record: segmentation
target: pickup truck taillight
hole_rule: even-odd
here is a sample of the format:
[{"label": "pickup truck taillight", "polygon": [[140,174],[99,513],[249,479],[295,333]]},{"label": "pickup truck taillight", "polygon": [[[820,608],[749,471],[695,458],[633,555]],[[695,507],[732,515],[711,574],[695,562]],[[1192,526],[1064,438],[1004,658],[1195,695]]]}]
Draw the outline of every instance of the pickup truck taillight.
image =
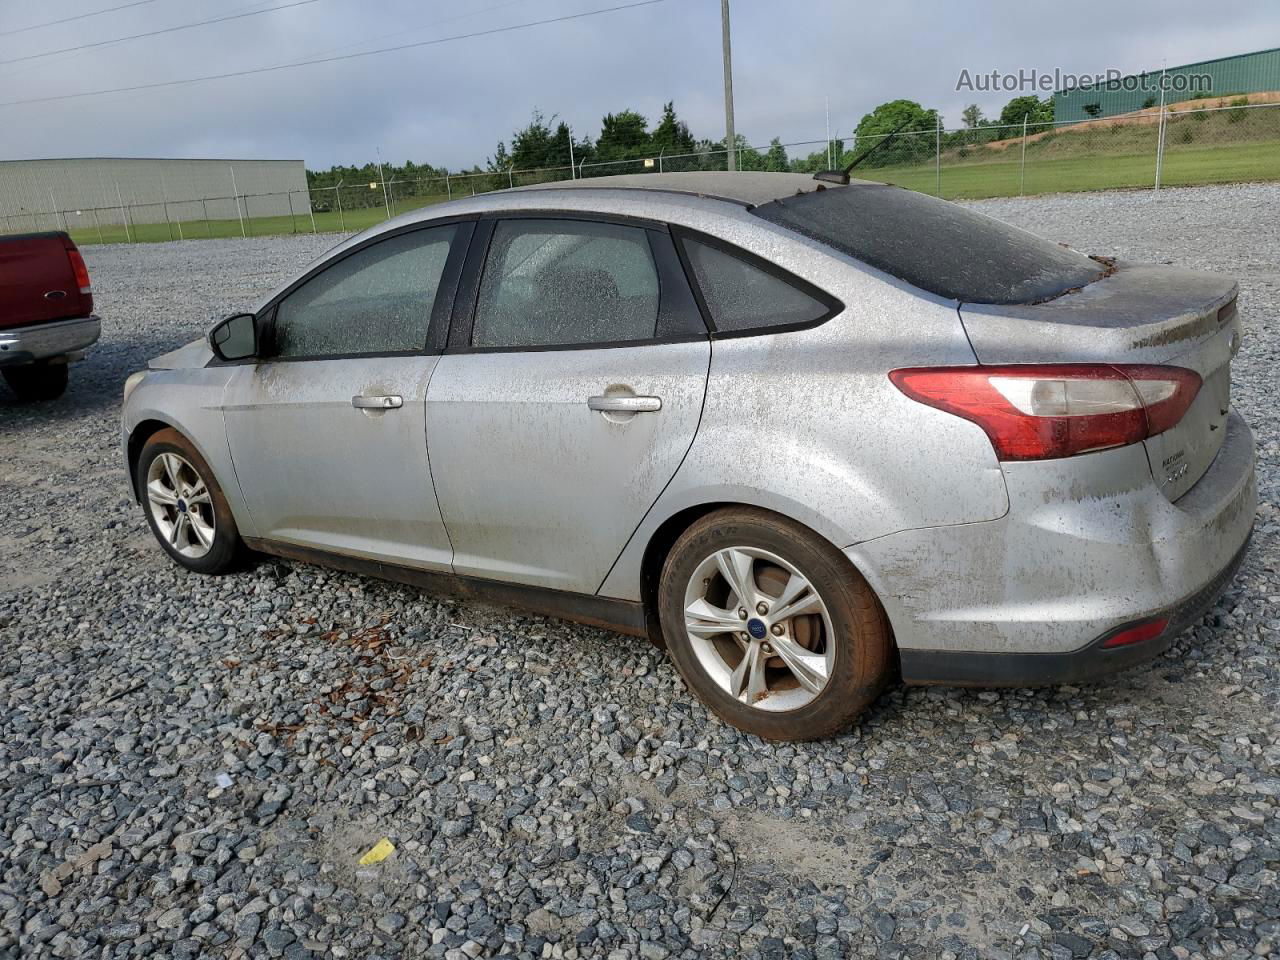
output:
[{"label": "pickup truck taillight", "polygon": [[90,278],[84,260],[78,249],[74,248],[67,249],[67,254],[80,294],[87,295],[92,292]]},{"label": "pickup truck taillight", "polygon": [[1198,393],[1202,380],[1195,371],[1173,366],[1118,364],[1029,365],[909,368],[892,371],[889,379],[908,397],[976,423],[987,433],[1000,461],[1053,459],[1135,443],[1168,430],[1178,423]]}]

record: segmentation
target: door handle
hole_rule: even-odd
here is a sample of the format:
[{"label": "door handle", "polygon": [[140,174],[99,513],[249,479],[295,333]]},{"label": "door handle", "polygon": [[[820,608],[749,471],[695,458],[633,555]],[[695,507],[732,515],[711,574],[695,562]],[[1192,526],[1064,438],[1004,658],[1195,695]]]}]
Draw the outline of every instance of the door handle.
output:
[{"label": "door handle", "polygon": [[588,406],[591,410],[603,412],[628,413],[656,412],[661,409],[661,398],[653,396],[636,396],[623,395],[619,396],[593,396],[588,398]]},{"label": "door handle", "polygon": [[395,395],[386,395],[384,396],[353,396],[350,401],[353,407],[359,409],[371,409],[382,410],[400,408],[403,404],[402,396]]}]

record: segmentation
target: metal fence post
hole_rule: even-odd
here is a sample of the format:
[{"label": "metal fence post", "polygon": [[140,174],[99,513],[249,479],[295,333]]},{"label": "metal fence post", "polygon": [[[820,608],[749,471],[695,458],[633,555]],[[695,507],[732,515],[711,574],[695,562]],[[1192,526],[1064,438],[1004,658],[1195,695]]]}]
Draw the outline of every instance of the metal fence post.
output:
[{"label": "metal fence post", "polygon": [[935,168],[936,180],[935,195],[941,199],[941,170],[940,161],[942,121],[940,117],[936,119],[935,134]]},{"label": "metal fence post", "polygon": [[340,188],[345,179],[340,179],[339,183],[333,188],[335,191],[335,198],[340,218],[340,230],[345,233],[345,222],[341,200]]},{"label": "metal fence post", "polygon": [[1028,114],[1024,114],[1024,119],[1022,127],[1021,157],[1020,160],[1020,187],[1019,196],[1024,196],[1025,180],[1025,159],[1027,139],[1027,130]]},{"label": "metal fence post", "polygon": [[[236,206],[242,234],[242,238],[247,236],[245,229],[244,216],[241,212],[240,203],[240,199],[234,171],[234,167],[229,165],[233,188],[233,197]],[[247,200],[246,202],[246,211],[247,209]]]},{"label": "metal fence post", "polygon": [[509,178],[509,188],[513,186],[513,171],[514,165],[512,164],[509,168],[508,172]]},{"label": "metal fence post", "polygon": [[207,198],[202,198],[201,201],[203,214],[207,232],[210,239],[212,238],[212,230],[207,208]]},{"label": "metal fence post", "polygon": [[296,234],[295,212],[292,200],[292,193],[291,191],[287,193],[288,202],[290,208],[291,228],[291,232]]},{"label": "metal fence post", "polygon": [[313,235],[318,233],[314,214],[314,206],[310,194],[310,190],[308,190],[308,209],[313,230]]},{"label": "metal fence post", "polygon": [[449,172],[446,169],[446,187],[447,195],[448,199],[452,200],[451,184]]},{"label": "metal fence post", "polygon": [[[59,213],[56,201],[52,189],[49,187],[49,193],[51,204],[51,211],[53,216],[55,228],[57,227]],[[64,232],[68,232],[65,213],[62,213],[62,228]]]},{"label": "metal fence post", "polygon": [[380,158],[378,164],[379,179],[381,183],[384,195],[384,204],[388,219],[391,219],[391,210],[389,198],[387,191],[387,186]]},{"label": "metal fence post", "polygon": [[115,183],[120,211],[122,216],[122,220],[126,233],[126,238],[127,242],[132,242],[132,238],[130,232],[128,219],[124,203],[122,198],[122,194],[118,180]]},{"label": "metal fence post", "polygon": [[1166,120],[1166,86],[1165,82],[1166,72],[1163,66],[1160,81],[1159,119],[1157,133],[1155,176],[1153,188],[1153,192],[1158,192],[1161,181],[1164,146],[1164,135]]},{"label": "metal fence post", "polygon": [[1166,119],[1166,111],[1162,105],[1157,131],[1156,158],[1155,174],[1153,192],[1158,192],[1161,185],[1163,159],[1165,143]]},{"label": "metal fence post", "polygon": [[97,235],[99,244],[103,244],[104,242],[100,224],[97,214],[97,208],[91,208],[90,211],[93,217],[94,225]]}]

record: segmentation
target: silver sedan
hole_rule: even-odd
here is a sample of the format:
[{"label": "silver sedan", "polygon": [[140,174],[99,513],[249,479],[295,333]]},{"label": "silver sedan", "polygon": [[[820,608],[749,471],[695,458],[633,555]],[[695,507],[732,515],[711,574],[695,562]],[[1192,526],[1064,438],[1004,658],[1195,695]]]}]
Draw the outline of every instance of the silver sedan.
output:
[{"label": "silver sedan", "polygon": [[457,595],[482,596],[639,635],[665,647],[691,690],[722,719],[768,739],[818,738],[840,730],[891,682],[1026,685],[1089,679],[1155,656],[1224,589],[1248,542],[1256,506],[1253,435],[1230,405],[1230,363],[1241,337],[1234,282],[1218,276],[1083,255],[952,204],[883,184],[816,180],[797,174],[707,173],[606,178],[484,195],[417,211],[346,240],[252,311],[226,318],[201,340],[153,361],[126,383],[122,434],[134,491],[160,544],[178,564],[206,574],[231,570],[247,549],[367,573]]}]

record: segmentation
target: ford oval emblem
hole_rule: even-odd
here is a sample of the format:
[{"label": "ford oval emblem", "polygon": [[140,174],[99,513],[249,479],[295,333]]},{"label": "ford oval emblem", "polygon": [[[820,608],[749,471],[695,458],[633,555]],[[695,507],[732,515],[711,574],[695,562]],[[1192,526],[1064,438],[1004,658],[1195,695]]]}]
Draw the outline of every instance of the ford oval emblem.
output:
[{"label": "ford oval emblem", "polygon": [[747,623],[747,629],[750,635],[755,639],[763,639],[767,633],[767,629],[765,623],[761,620],[757,618],[752,618]]}]

